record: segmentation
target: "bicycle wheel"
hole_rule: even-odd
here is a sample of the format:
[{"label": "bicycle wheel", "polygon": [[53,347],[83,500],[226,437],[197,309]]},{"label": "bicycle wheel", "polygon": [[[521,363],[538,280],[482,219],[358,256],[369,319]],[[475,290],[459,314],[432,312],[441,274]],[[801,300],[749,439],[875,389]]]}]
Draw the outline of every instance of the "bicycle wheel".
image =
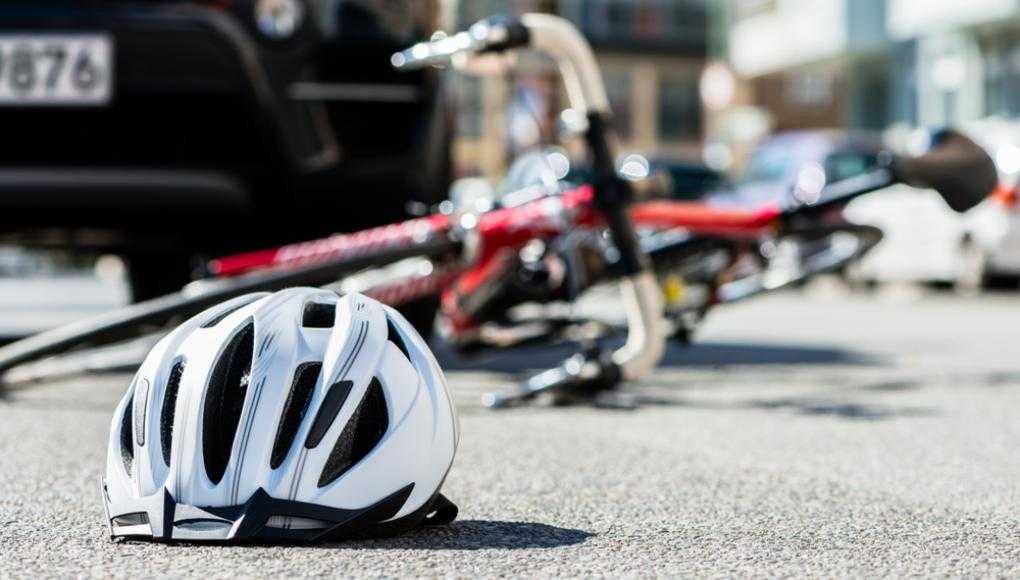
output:
[{"label": "bicycle wheel", "polygon": [[718,236],[691,234],[683,230],[676,229],[646,233],[641,237],[642,249],[649,257],[663,293],[665,319],[673,325],[669,335],[682,344],[688,344],[701,321],[713,303],[717,285],[722,274],[731,266],[743,247],[747,246],[749,241]]},{"label": "bicycle wheel", "polygon": [[863,256],[882,240],[882,230],[872,226],[844,223],[832,225],[810,226],[787,231],[770,243],[761,245],[760,252],[764,262],[764,268],[719,285],[716,292],[716,302],[729,303],[799,283],[819,274],[835,272]]},{"label": "bicycle wheel", "polygon": [[274,291],[293,286],[320,286],[335,282],[341,277],[370,268],[382,266],[411,257],[439,258],[453,255],[459,246],[457,242],[446,237],[401,248],[388,248],[375,252],[292,268],[253,273],[240,277],[197,282],[179,292],[130,305],[108,313],[37,334],[0,348],[0,375],[21,364],[83,348],[106,345],[156,331],[175,320],[194,315],[215,304],[253,292]]}]

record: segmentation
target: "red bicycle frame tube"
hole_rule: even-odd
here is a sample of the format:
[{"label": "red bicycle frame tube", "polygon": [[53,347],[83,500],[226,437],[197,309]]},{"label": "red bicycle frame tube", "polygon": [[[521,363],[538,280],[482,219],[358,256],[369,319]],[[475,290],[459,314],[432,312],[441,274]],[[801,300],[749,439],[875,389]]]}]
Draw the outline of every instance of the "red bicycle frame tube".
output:
[{"label": "red bicycle frame tube", "polygon": [[215,277],[230,277],[268,268],[286,268],[363,256],[369,253],[404,247],[447,233],[451,229],[450,215],[438,214],[347,234],[339,234],[317,240],[286,245],[274,248],[243,253],[211,260],[208,268]]},{"label": "red bicycle frame tube", "polygon": [[[494,255],[521,248],[531,240],[555,237],[575,228],[594,228],[603,225],[601,215],[594,205],[591,186],[581,186],[558,195],[542,198],[517,207],[498,209],[473,217],[461,216],[459,225],[475,234],[471,271],[483,270]],[[439,236],[452,235],[454,216],[437,214],[348,234],[340,234],[317,240],[219,258],[210,262],[210,272],[217,277],[229,277],[267,268],[284,268],[345,259],[407,246]],[[631,218],[637,227],[680,228],[701,234],[743,238],[754,237],[761,234],[774,223],[780,214],[779,209],[771,206],[752,211],[713,207],[696,203],[669,201],[655,201],[635,204],[630,209]]]},{"label": "red bicycle frame tube", "polygon": [[697,203],[669,201],[656,201],[636,204],[630,209],[630,217],[636,226],[667,228],[681,228],[700,234],[715,235],[723,237],[745,238],[758,236],[775,222],[782,212],[778,206],[769,205],[752,211],[721,208]]}]

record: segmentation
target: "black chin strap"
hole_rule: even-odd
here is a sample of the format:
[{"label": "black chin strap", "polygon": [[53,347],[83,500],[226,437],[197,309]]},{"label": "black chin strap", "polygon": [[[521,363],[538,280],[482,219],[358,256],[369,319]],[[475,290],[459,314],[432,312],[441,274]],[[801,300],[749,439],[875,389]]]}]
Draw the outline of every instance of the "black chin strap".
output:
[{"label": "black chin strap", "polygon": [[423,520],[421,525],[426,526],[439,526],[448,524],[454,521],[458,515],[459,509],[457,506],[442,494],[438,494],[433,502],[430,510]]}]

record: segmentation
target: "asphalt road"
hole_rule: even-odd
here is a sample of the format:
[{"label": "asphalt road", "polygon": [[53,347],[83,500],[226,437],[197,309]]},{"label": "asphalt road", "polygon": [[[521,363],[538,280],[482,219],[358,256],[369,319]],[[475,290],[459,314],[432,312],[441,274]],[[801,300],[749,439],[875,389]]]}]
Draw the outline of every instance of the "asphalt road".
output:
[{"label": "asphalt road", "polygon": [[0,403],[0,576],[228,577],[342,575],[391,576],[874,576],[887,575],[1019,576],[1020,567],[1020,297],[963,300],[943,295],[905,303],[837,294],[794,293],[768,297],[717,311],[703,329],[698,347],[672,350],[659,373],[632,391],[644,404],[632,411],[585,408],[531,408],[491,414],[477,405],[481,392],[506,385],[521,367],[555,363],[557,352],[534,350],[469,361],[446,359],[461,411],[463,442],[445,491],[462,506],[461,519],[450,527],[387,540],[314,547],[213,547],[109,542],[97,489],[110,413],[129,376],[78,378],[3,394]]}]

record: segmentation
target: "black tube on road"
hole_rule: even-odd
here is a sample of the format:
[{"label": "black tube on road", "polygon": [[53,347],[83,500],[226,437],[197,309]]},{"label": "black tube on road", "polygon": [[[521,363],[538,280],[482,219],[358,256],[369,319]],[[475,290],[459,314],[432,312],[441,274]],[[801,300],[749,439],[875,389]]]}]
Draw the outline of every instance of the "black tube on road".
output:
[{"label": "black tube on road", "polygon": [[588,114],[587,144],[591,154],[594,177],[595,204],[603,213],[613,240],[620,254],[619,265],[623,276],[630,276],[647,269],[647,259],[642,252],[627,210],[631,195],[630,185],[618,176],[609,144],[609,120],[597,111]]}]

